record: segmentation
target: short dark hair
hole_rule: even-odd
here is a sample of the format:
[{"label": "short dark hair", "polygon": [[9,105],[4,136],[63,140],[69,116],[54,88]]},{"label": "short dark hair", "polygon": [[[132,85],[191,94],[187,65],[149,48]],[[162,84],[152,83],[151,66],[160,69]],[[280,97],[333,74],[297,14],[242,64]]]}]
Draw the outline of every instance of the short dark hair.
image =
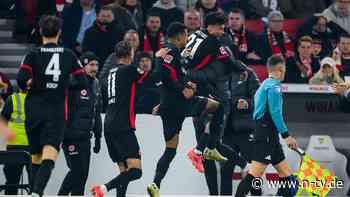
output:
[{"label": "short dark hair", "polygon": [[131,56],[132,50],[132,48],[130,44],[128,43],[130,42],[125,41],[121,41],[117,43],[114,50],[115,54],[117,58],[125,58]]},{"label": "short dark hair", "polygon": [[274,54],[276,55],[272,55],[269,59],[268,57],[267,63],[267,67],[268,69],[272,69],[278,65],[279,64],[285,64],[285,60],[283,56],[279,54]]},{"label": "short dark hair", "polygon": [[208,14],[205,19],[205,27],[208,27],[210,25],[223,25],[227,22],[227,18],[225,14],[221,12],[213,12],[209,14]]},{"label": "short dark hair", "polygon": [[244,11],[238,8],[235,8],[231,9],[232,10],[228,13],[230,14],[231,13],[235,13],[239,14],[244,18],[245,18],[245,14]]},{"label": "short dark hair", "polygon": [[159,14],[155,12],[150,12],[147,14],[146,21],[149,20],[150,17],[156,17],[161,18]]},{"label": "short dark hair", "polygon": [[102,11],[111,11],[113,14],[114,16],[113,8],[107,5],[106,5],[102,7],[98,10],[98,14]]},{"label": "short dark hair", "polygon": [[350,34],[346,33],[342,33],[339,38],[340,41],[340,38],[345,38],[350,39]]},{"label": "short dark hair", "polygon": [[183,23],[178,22],[175,22],[171,23],[167,29],[167,30],[166,34],[168,38],[174,38],[180,35],[185,33],[187,28]]},{"label": "short dark hair", "polygon": [[55,16],[47,15],[43,15],[45,16],[42,16],[39,22],[40,32],[43,37],[47,37],[49,38],[56,37],[61,29],[62,27],[62,20],[59,18]]}]

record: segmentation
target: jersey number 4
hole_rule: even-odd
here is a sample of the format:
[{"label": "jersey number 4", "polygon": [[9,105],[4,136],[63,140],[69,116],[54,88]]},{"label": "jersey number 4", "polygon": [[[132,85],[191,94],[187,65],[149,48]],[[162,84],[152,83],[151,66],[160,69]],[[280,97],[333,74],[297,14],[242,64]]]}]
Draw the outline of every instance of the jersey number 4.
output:
[{"label": "jersey number 4", "polygon": [[61,74],[59,59],[59,55],[58,53],[54,53],[50,60],[48,65],[47,66],[45,70],[45,75],[51,75],[53,76],[53,80],[54,82],[58,82],[59,81],[59,77]]}]

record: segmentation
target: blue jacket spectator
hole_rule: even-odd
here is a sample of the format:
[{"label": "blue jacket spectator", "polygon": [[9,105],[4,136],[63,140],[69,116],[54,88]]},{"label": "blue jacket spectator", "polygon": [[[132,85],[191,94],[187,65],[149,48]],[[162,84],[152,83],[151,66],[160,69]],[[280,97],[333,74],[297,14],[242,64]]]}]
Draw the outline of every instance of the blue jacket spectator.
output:
[{"label": "blue jacket spectator", "polygon": [[70,6],[66,6],[63,12],[63,18],[62,37],[61,35],[62,40],[62,44],[66,47],[72,49],[80,54],[82,52],[81,47],[85,35],[85,31],[93,25],[96,18],[97,8],[95,4],[94,5],[94,0],[80,0],[80,4],[75,3]]}]

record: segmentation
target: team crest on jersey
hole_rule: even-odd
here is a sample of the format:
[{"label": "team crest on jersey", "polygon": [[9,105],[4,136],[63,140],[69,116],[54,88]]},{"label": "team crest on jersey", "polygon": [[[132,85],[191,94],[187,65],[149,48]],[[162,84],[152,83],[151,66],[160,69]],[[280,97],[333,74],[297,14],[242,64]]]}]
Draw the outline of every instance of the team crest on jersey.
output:
[{"label": "team crest on jersey", "polygon": [[68,148],[69,152],[71,152],[75,151],[76,147],[75,149],[75,145],[69,145]]},{"label": "team crest on jersey", "polygon": [[172,55],[167,54],[164,58],[164,62],[169,63],[171,63],[174,58]]},{"label": "team crest on jersey", "polygon": [[86,96],[87,95],[87,91],[84,89],[82,90],[81,91],[81,96]]},{"label": "team crest on jersey", "polygon": [[221,47],[219,48],[221,55],[229,56],[229,55],[226,49],[224,48],[226,47]]}]

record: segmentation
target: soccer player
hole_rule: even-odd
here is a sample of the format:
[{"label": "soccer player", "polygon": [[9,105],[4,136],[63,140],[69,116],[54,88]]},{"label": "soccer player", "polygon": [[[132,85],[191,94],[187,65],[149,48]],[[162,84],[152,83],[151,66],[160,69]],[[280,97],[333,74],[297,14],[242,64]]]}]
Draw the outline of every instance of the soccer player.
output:
[{"label": "soccer player", "polygon": [[63,139],[65,123],[67,119],[67,89],[70,81],[69,78],[70,74],[75,76],[78,84],[82,87],[86,87],[86,75],[79,61],[71,50],[62,47],[57,44],[61,31],[61,27],[62,23],[60,19],[54,16],[43,16],[39,22],[41,36],[42,34],[43,45],[30,51],[24,58],[20,67],[17,77],[18,86],[22,89],[29,89],[26,99],[25,109],[26,115],[26,130],[29,141],[32,156],[34,184],[32,190],[32,196],[42,196],[45,188],[48,182],[57,159],[60,145]]},{"label": "soccer player", "polygon": [[135,132],[135,101],[139,88],[140,84],[144,82],[149,75],[149,70],[144,70],[132,64],[134,53],[129,43],[125,41],[120,41],[115,48],[115,54],[118,60],[118,65],[109,71],[108,80],[108,105],[104,124],[105,126],[104,134],[109,154],[113,162],[117,164],[120,170],[120,174],[109,182],[103,185],[93,186],[91,190],[95,197],[102,197],[109,191],[113,189],[117,189],[117,197],[125,197],[128,184],[132,181],[139,179],[142,175],[140,148]]},{"label": "soccer player", "polygon": [[[246,163],[243,158],[238,157],[237,153],[227,146],[223,145],[220,141],[221,132],[223,132],[225,111],[227,107],[228,97],[225,77],[229,76],[233,72],[241,72],[247,69],[245,65],[239,61],[233,59],[233,57],[229,49],[221,42],[219,38],[224,35],[224,30],[227,19],[225,15],[219,12],[215,12],[208,15],[205,20],[205,29],[199,30],[191,35],[185,49],[183,50],[182,55],[186,60],[189,71],[189,76],[191,80],[198,84],[199,95],[206,96],[210,95],[220,103],[218,110],[211,119],[210,129],[209,133],[205,131],[205,121],[201,120],[201,117],[195,117],[193,120],[195,126],[198,145],[187,154],[192,161],[192,163],[199,171],[203,171],[203,157],[208,160],[212,158],[207,156],[216,155],[209,153],[208,155],[208,150],[212,150],[219,149],[219,157],[222,155],[228,158],[235,158],[235,162],[242,168],[246,167]],[[208,164],[208,166],[213,172],[216,168],[214,163]],[[209,177],[207,173],[205,177]],[[210,148],[205,150],[206,147]]]},{"label": "soccer player", "polygon": [[[180,49],[186,46],[187,38],[187,30],[185,25],[180,23],[172,23],[169,27],[167,31],[168,40],[169,42],[166,47],[170,49],[170,52],[159,61],[160,63],[157,68],[160,75],[160,79],[163,83],[161,87],[161,101],[159,110],[163,125],[163,132],[166,143],[166,147],[164,152],[157,164],[157,167],[153,183],[149,185],[147,189],[151,197],[158,197],[160,185],[168,170],[170,164],[175,157],[179,139],[179,134],[181,130],[184,119],[189,116],[205,116],[217,113],[219,103],[212,99],[194,96],[196,89],[196,85],[187,79],[187,75],[182,60]],[[207,131],[210,123],[209,120],[206,129]],[[215,148],[212,152],[218,152]],[[222,159],[217,157],[213,159]]]},{"label": "soccer player", "polygon": [[[280,181],[289,182],[294,182],[289,185],[295,184],[296,179],[292,176],[292,172],[288,165],[279,140],[279,134],[285,139],[289,148],[296,149],[297,145],[296,139],[289,135],[288,130],[284,121],[282,109],[283,104],[281,88],[281,83],[284,79],[286,70],[285,65],[285,61],[283,57],[278,55],[274,55],[268,59],[267,66],[269,74],[269,78],[264,81],[257,91],[254,98],[254,112],[253,117],[256,122],[256,129],[254,133],[254,139],[252,157],[252,164],[247,176],[240,182],[235,196],[240,197],[246,196],[252,189],[252,184],[254,179],[262,177],[265,170],[269,164],[272,164],[279,174]],[[280,187],[277,193],[278,196],[294,196],[297,189],[293,187]]]}]

